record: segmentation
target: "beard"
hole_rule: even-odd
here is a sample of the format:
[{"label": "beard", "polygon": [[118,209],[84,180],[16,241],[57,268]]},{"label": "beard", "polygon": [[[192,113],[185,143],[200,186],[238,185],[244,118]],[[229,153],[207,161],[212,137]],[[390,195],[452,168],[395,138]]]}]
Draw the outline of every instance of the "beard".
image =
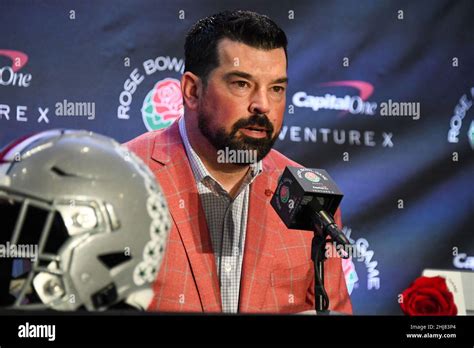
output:
[{"label": "beard", "polygon": [[[260,161],[270,152],[277,138],[278,133],[273,136],[274,128],[268,117],[264,114],[255,114],[247,118],[241,118],[232,125],[230,132],[227,132],[224,127],[219,128],[213,131],[211,127],[211,116],[203,112],[198,112],[198,126],[201,132],[209,141],[217,151],[227,149],[235,151],[252,151],[256,155],[255,161],[237,161],[232,163],[236,165],[245,166],[251,163]],[[264,127],[267,135],[263,138],[253,138],[241,133],[237,134],[240,129],[251,126],[255,126]]]}]

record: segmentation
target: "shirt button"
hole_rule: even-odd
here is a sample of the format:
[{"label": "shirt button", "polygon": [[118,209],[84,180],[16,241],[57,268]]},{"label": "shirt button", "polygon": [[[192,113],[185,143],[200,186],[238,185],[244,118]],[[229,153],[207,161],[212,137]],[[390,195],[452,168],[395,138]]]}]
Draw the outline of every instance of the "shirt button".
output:
[{"label": "shirt button", "polygon": [[232,267],[230,263],[226,263],[224,266],[224,269],[226,273],[229,273],[231,271]]},{"label": "shirt button", "polygon": [[236,256],[238,256],[240,252],[240,251],[239,247],[234,247],[233,251],[233,255]]}]

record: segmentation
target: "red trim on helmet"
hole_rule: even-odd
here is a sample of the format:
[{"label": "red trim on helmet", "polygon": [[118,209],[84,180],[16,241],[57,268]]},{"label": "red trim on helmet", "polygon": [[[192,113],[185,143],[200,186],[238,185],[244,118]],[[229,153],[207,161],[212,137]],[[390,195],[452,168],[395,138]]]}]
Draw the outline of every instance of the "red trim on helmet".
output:
[{"label": "red trim on helmet", "polygon": [[8,163],[9,162],[5,160],[5,157],[10,150],[11,150],[19,144],[26,140],[27,139],[39,133],[40,132],[35,132],[31,133],[16,139],[11,142],[4,147],[0,152],[0,164],[4,163]]}]

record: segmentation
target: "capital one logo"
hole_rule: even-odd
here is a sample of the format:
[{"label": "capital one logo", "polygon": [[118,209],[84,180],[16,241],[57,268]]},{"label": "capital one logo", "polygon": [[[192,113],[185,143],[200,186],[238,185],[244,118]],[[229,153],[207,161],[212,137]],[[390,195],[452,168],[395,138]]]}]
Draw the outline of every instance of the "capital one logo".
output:
[{"label": "capital one logo", "polygon": [[343,97],[339,97],[333,94],[327,93],[323,96],[315,96],[307,94],[305,91],[299,91],[294,94],[292,98],[292,103],[297,107],[301,107],[310,108],[314,111],[325,110],[341,110],[340,117],[348,113],[355,114],[374,115],[377,107],[377,103],[368,101],[374,90],[373,85],[365,81],[351,80],[347,80],[345,81],[335,81],[319,84],[320,87],[337,87],[352,88],[358,90],[358,95],[346,95]]},{"label": "capital one logo", "polygon": [[19,51],[0,49],[0,57],[0,61],[4,61],[1,57],[6,57],[11,61],[11,65],[1,66],[0,64],[0,86],[7,86],[28,87],[30,86],[32,75],[28,73],[20,72],[21,69],[25,66],[28,61],[28,56],[24,53]]}]

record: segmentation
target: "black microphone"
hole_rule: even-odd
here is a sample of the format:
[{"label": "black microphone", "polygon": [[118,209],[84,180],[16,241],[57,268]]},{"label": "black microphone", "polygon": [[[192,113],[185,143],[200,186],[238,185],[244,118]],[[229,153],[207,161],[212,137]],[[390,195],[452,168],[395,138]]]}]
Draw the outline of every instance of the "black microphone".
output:
[{"label": "black microphone", "polygon": [[333,217],[343,197],[342,193],[326,171],[322,169],[304,168],[287,166],[280,178],[276,191],[272,197],[271,204],[287,227],[291,229],[308,230],[318,233],[322,236],[330,236],[336,244],[349,246],[351,243],[334,221]]}]

